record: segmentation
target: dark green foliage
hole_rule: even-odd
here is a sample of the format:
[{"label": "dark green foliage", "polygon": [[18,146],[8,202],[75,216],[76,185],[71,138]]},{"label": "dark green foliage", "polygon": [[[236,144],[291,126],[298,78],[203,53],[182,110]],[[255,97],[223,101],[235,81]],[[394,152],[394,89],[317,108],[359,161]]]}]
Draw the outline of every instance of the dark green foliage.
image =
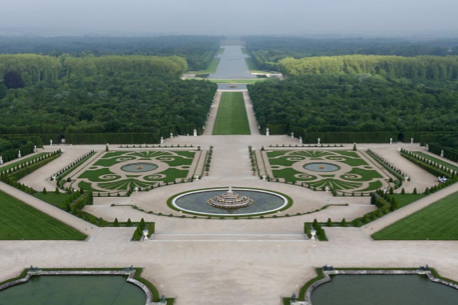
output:
[{"label": "dark green foliage", "polygon": [[128,218],[128,220],[126,224],[126,226],[131,227],[132,226],[132,222],[130,218]]},{"label": "dark green foliage", "polygon": [[405,194],[405,189],[403,188],[402,187],[401,194]]},{"label": "dark green foliage", "polygon": [[47,191],[45,187],[44,186],[42,193],[43,194],[47,194]]},{"label": "dark green foliage", "polygon": [[340,224],[342,227],[346,227],[347,226],[347,222],[345,218],[343,218]]},{"label": "dark green foliage", "polygon": [[280,81],[253,84],[248,86],[257,120],[261,127],[261,132],[265,133],[265,128],[269,128],[271,134],[288,134],[293,131],[296,137],[302,136],[304,143],[316,143],[318,137],[324,143],[388,143],[390,138],[402,140],[409,130],[442,132],[458,130],[458,104],[454,102],[458,99],[458,84],[452,83],[437,88],[433,85],[419,84],[414,81],[401,82],[396,80],[384,80],[374,77],[361,78],[354,76],[311,75],[302,77],[295,77]]},{"label": "dark green foliage", "polygon": [[115,218],[113,225],[115,227],[119,227],[119,222],[117,218]]},{"label": "dark green foliage", "polygon": [[329,217],[326,224],[328,227],[331,227],[333,224],[331,219]]},{"label": "dark green foliage", "polygon": [[9,89],[14,89],[23,88],[25,85],[25,83],[20,74],[14,71],[10,71],[6,73],[5,74],[3,78],[3,84]]}]

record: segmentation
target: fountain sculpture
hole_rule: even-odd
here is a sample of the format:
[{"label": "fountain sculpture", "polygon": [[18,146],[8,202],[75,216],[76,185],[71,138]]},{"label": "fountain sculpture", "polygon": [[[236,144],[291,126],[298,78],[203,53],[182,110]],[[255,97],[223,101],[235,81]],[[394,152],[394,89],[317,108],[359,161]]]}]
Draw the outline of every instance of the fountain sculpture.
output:
[{"label": "fountain sculpture", "polygon": [[215,196],[207,200],[207,204],[214,207],[226,209],[234,209],[241,208],[249,206],[254,203],[253,199],[246,196],[242,196],[232,191],[232,187],[229,187],[228,191],[219,196]]}]

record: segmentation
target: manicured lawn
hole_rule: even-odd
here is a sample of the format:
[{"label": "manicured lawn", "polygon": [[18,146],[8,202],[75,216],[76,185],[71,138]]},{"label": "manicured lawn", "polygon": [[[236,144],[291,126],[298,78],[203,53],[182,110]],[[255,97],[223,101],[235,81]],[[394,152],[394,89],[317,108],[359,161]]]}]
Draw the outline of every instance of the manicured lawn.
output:
[{"label": "manicured lawn", "polygon": [[198,71],[194,71],[191,73],[200,74],[211,74],[215,73],[219,64],[221,60],[221,58],[213,58],[213,59],[205,70]]},{"label": "manicured lawn", "polygon": [[242,92],[224,92],[222,95],[215,123],[213,130],[213,135],[249,135],[251,134]]},{"label": "manicured lawn", "polygon": [[447,167],[456,171],[458,171],[458,166],[455,165],[450,162],[450,163],[434,157],[428,154],[419,151],[415,151],[413,152],[432,161]]},{"label": "manicured lawn", "polygon": [[427,195],[421,194],[393,194],[389,196],[396,198],[395,199],[399,202],[400,207],[402,207],[421,199],[425,197]]},{"label": "manicured lawn", "polygon": [[44,213],[5,193],[0,191],[0,240],[82,240],[86,239],[86,235],[50,216]]},{"label": "manicured lawn", "polygon": [[0,167],[0,172],[6,170],[7,170],[25,162],[27,162],[44,155],[48,153],[37,153],[39,154],[34,154],[34,155],[18,161],[14,162],[13,163],[4,165]]},{"label": "manicured lawn", "polygon": [[391,225],[372,235],[373,239],[380,240],[458,240],[458,192],[448,196],[413,214]]},{"label": "manicured lawn", "polygon": [[72,197],[72,194],[62,193],[57,194],[53,193],[53,190],[47,190],[48,192],[47,194],[37,193],[33,195],[35,197],[50,204],[60,208],[66,201]]}]

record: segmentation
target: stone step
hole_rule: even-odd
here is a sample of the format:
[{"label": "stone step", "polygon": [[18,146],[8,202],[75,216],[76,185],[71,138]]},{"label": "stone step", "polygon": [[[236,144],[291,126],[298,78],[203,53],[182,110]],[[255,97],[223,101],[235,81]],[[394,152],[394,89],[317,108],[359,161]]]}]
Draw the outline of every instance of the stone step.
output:
[{"label": "stone step", "polygon": [[236,240],[245,241],[253,241],[260,240],[264,241],[266,240],[279,241],[302,240],[308,240],[304,234],[242,234],[244,233],[238,234],[233,234],[155,234],[153,240],[185,241],[227,241],[232,241]]}]

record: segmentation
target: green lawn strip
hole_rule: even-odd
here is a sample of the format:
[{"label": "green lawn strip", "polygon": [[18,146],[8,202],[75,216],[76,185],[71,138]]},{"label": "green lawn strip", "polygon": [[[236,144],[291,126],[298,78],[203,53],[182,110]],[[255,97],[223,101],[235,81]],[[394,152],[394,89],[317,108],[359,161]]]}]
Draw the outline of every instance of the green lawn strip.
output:
[{"label": "green lawn strip", "polygon": [[274,158],[270,158],[269,161],[270,165],[278,165],[287,166],[291,166],[299,161],[295,160],[297,161],[286,160],[291,156],[284,156],[286,157]]},{"label": "green lawn strip", "polygon": [[213,131],[213,135],[250,135],[250,128],[249,124],[243,96],[243,92],[224,92],[222,95]]},{"label": "green lawn strip", "polygon": [[[157,160],[168,164],[168,165],[173,166],[191,165],[193,161],[193,159],[191,158],[185,158],[178,156],[173,156],[169,157],[162,157],[165,159],[161,159],[161,157],[158,157]],[[175,160],[167,160],[167,158],[172,158]],[[150,160],[153,162],[154,164],[154,160]]]},{"label": "green lawn strip", "polygon": [[132,160],[136,160],[135,159],[134,157],[124,156],[122,157],[127,159],[122,161],[117,161],[118,158],[108,158],[104,157],[101,159],[98,160],[92,165],[96,166],[100,166],[109,167],[117,164],[123,162],[128,161],[128,159]]},{"label": "green lawn strip", "polygon": [[271,158],[280,156],[284,155],[289,152],[287,151],[268,151],[267,154],[268,158]]},{"label": "green lawn strip", "polygon": [[48,190],[48,194],[37,193],[33,194],[33,196],[54,206],[61,208],[64,203],[69,199],[71,199],[73,195],[72,194],[62,193],[56,194]]},{"label": "green lawn strip", "polygon": [[373,170],[366,170],[357,168],[353,168],[351,171],[341,176],[344,176],[350,174],[357,174],[362,176],[363,177],[357,179],[345,178],[341,178],[343,179],[353,181],[370,181],[374,179],[381,178],[383,178],[377,171]]},{"label": "green lawn strip", "polygon": [[375,240],[458,240],[458,191],[436,202],[413,214],[408,216],[372,235]]},{"label": "green lawn strip", "polygon": [[0,171],[4,171],[15,167],[26,162],[33,160],[42,156],[49,153],[42,152],[44,153],[42,153],[34,154],[34,155],[18,161],[12,162],[14,163],[4,165],[0,167]]},{"label": "green lawn strip", "polygon": [[172,182],[176,180],[174,179],[185,179],[189,171],[187,170],[181,170],[173,168],[171,168],[159,173],[167,176],[164,178],[156,178],[158,179],[152,178],[148,178],[148,176],[147,175],[144,179],[148,181],[161,182],[159,181],[168,182]]},{"label": "green lawn strip", "polygon": [[450,163],[437,158],[425,153],[417,151],[413,151],[413,153],[418,154],[418,155],[426,158],[427,159],[439,164],[447,167],[455,171],[458,171],[458,166],[454,165]]},{"label": "green lawn strip", "polygon": [[213,58],[212,60],[205,70],[195,71],[188,72],[190,73],[198,75],[205,74],[212,74],[216,73],[217,68],[221,60],[221,58]]},{"label": "green lawn strip", "polygon": [[181,156],[192,158],[194,158],[194,157],[196,153],[195,151],[173,151],[173,153],[175,153]]},{"label": "green lawn strip", "polygon": [[295,175],[299,174],[306,175],[308,175],[301,172],[299,172],[291,168],[285,168],[287,169],[277,170],[272,170],[273,174],[275,178],[283,178],[287,181],[289,182],[296,181],[308,181],[316,179],[316,177],[314,176],[310,176],[312,177],[308,179],[304,178],[296,178]]},{"label": "green lawn strip", "polygon": [[256,64],[252,58],[245,58],[245,59],[247,66],[251,73],[263,74],[267,74],[270,73],[269,71],[259,70]]},{"label": "green lawn strip", "polygon": [[78,184],[78,188],[88,191],[101,192],[107,192],[106,190],[104,191],[105,190],[96,189],[92,188],[92,184],[88,183],[84,181],[80,181]]},{"label": "green lawn strip", "polygon": [[368,187],[362,190],[358,191],[359,192],[370,191],[374,191],[379,189],[383,187],[383,185],[381,181],[377,180],[378,181],[370,182]]},{"label": "green lawn strip", "polygon": [[130,152],[126,151],[112,151],[110,152],[106,152],[102,158],[110,158],[123,155]]},{"label": "green lawn strip", "polygon": [[[107,168],[101,168],[103,169],[95,170],[88,170],[82,173],[78,178],[86,178],[93,182],[107,182],[119,179],[120,176],[117,175],[112,172]],[[113,175],[117,177],[119,178],[109,179],[100,179],[99,177],[104,175]]]},{"label": "green lawn strip", "polygon": [[427,196],[423,194],[391,194],[390,196],[395,198],[399,203],[399,206],[402,207],[421,199]]},{"label": "green lawn strip", "polygon": [[333,153],[335,153],[345,156],[349,156],[349,157],[361,159],[361,158],[356,152],[352,151],[346,151],[336,150],[332,150]]},{"label": "green lawn strip", "polygon": [[362,184],[357,182],[348,182],[335,179],[331,179],[327,178],[329,179],[324,179],[314,182],[309,183],[311,187],[315,187],[322,190],[327,186],[328,186],[333,190],[347,190],[356,189],[362,186]]},{"label": "green lawn strip", "polygon": [[[340,160],[337,162],[341,162],[351,166],[361,166],[368,165],[366,161],[360,158],[341,157],[340,157],[337,158],[344,158],[344,160],[340,161]],[[332,157],[330,157],[326,160],[333,160]]]},{"label": "green lawn strip", "polygon": [[44,213],[5,193],[0,191],[0,240],[18,240],[22,239],[27,240],[84,240],[87,236],[73,228],[68,226],[56,219]]}]

